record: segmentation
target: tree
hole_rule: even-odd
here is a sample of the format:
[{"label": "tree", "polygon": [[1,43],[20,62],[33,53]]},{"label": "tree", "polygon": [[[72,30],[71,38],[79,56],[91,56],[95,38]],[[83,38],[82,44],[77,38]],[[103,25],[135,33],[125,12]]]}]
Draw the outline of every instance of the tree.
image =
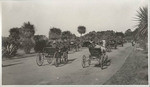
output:
[{"label": "tree", "polygon": [[124,37],[124,33],[122,32],[117,32],[115,33],[117,37],[125,38]]},{"label": "tree", "polygon": [[9,37],[15,40],[20,39],[20,35],[19,37],[20,33],[19,30],[20,32],[20,28],[15,27],[17,28],[12,28],[9,30],[10,34]]},{"label": "tree", "polygon": [[139,39],[143,39],[147,41],[146,42],[148,41],[148,7],[141,7],[140,7],[138,12],[137,10],[137,14],[136,17],[137,15],[136,21],[138,21],[137,29],[138,31],[136,35]]},{"label": "tree", "polygon": [[32,38],[33,37],[35,33],[35,29],[34,25],[29,22],[25,23],[24,22],[23,26],[22,26],[20,31],[21,37],[26,38]]},{"label": "tree", "polygon": [[136,16],[136,21],[138,21],[137,29],[137,33],[135,37],[136,37],[136,39],[140,41],[141,44],[140,44],[144,49],[148,51],[148,7],[147,6],[145,7],[140,7],[138,12],[137,10],[137,16],[136,14],[137,18]]},{"label": "tree", "polygon": [[15,56],[19,47],[19,38],[20,40],[19,33],[20,35],[19,30],[21,28],[12,28],[9,30],[10,34],[9,37],[3,37],[2,40],[2,47],[3,47],[2,51],[3,57],[6,56],[6,57],[10,57]]},{"label": "tree", "polygon": [[89,31],[88,38],[91,40],[95,39],[96,36],[97,38],[97,33],[94,31],[90,32]]},{"label": "tree", "polygon": [[83,35],[86,31],[86,27],[82,26],[78,26],[78,31],[81,35],[82,37],[82,33]]},{"label": "tree", "polygon": [[127,29],[125,32],[125,36],[131,36],[132,34],[132,30],[131,29]]},{"label": "tree", "polygon": [[61,39],[63,40],[67,39],[65,40],[70,40],[72,36],[72,33],[69,31],[64,31],[63,33],[62,31]]},{"label": "tree", "polygon": [[60,39],[61,34],[61,30],[58,28],[51,28],[49,32],[49,39],[55,40]]},{"label": "tree", "polygon": [[23,48],[25,53],[28,54],[29,54],[31,50],[34,46],[36,44],[34,44],[32,39],[30,38],[24,38],[24,39],[21,44],[21,45]]},{"label": "tree", "polygon": [[35,44],[34,48],[35,52],[42,52],[43,48],[46,47],[46,46],[48,42],[48,38],[44,35],[36,35],[34,36]]},{"label": "tree", "polygon": [[26,54],[30,53],[30,51],[34,46],[34,42],[33,37],[35,33],[35,29],[34,25],[29,22],[25,23],[24,23],[20,30],[20,37],[21,45],[24,50]]}]

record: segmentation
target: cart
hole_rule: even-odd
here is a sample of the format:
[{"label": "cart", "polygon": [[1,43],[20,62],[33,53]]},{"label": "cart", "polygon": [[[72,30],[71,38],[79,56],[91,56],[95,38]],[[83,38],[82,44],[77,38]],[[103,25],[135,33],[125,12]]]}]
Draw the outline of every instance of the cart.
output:
[{"label": "cart", "polygon": [[106,55],[106,52],[102,51],[101,48],[89,48],[89,50],[90,54],[89,57],[88,57],[84,55],[83,54],[82,63],[82,67],[85,68],[87,63],[89,67],[91,64],[92,59],[93,60],[97,60],[98,61],[98,65],[102,68],[100,69],[103,69],[104,65],[108,65],[106,66],[110,65],[110,62],[112,61],[108,60],[108,55]]},{"label": "cart", "polygon": [[38,66],[42,66],[44,62],[44,60],[48,60],[47,61],[50,65],[54,59],[54,64],[56,67],[59,66],[60,63],[67,63],[68,61],[68,52],[66,48],[60,48],[62,49],[50,47],[45,47],[42,52],[37,54],[37,56],[36,61]]}]

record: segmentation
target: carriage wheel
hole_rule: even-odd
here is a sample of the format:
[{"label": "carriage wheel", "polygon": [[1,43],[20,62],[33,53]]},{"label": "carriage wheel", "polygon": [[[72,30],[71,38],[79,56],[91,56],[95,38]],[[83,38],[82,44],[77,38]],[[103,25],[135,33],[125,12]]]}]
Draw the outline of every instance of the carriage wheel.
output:
[{"label": "carriage wheel", "polygon": [[91,56],[89,56],[88,63],[90,67],[91,64]]},{"label": "carriage wheel", "polygon": [[91,64],[91,59],[89,59],[88,61],[89,67]]},{"label": "carriage wheel", "polygon": [[76,53],[78,51],[76,45],[74,48]]},{"label": "carriage wheel", "polygon": [[109,46],[107,49],[107,52],[111,52],[111,48]]},{"label": "carriage wheel", "polygon": [[37,57],[38,56],[36,59],[36,62],[38,66],[42,66],[42,65],[44,62],[44,55],[42,53],[38,53]]},{"label": "carriage wheel", "polygon": [[123,43],[122,46],[123,48]]},{"label": "carriage wheel", "polygon": [[55,63],[54,63],[57,68],[58,66],[58,58],[56,58],[57,52],[56,52],[53,57],[55,59]]},{"label": "carriage wheel", "polygon": [[117,49],[117,45],[115,45],[115,49]]},{"label": "carriage wheel", "polygon": [[108,60],[108,55],[104,55],[103,64],[104,67],[104,63],[107,67],[108,66],[111,64],[111,60]]},{"label": "carriage wheel", "polygon": [[66,51],[65,53],[64,51],[63,56],[64,63],[67,63],[68,61],[68,55]]},{"label": "carriage wheel", "polygon": [[86,57],[87,56],[83,55],[82,62],[82,67],[85,68],[86,64]]},{"label": "carriage wheel", "polygon": [[107,64],[108,59],[108,55],[104,55],[103,60],[103,65],[106,64]]},{"label": "carriage wheel", "polygon": [[58,67],[58,58],[55,58],[55,66]]},{"label": "carriage wheel", "polygon": [[108,55],[106,55],[106,64],[108,67],[111,63],[111,60],[108,60]]},{"label": "carriage wheel", "polygon": [[103,69],[104,61],[104,54],[103,53],[100,60],[100,64],[102,70]]}]

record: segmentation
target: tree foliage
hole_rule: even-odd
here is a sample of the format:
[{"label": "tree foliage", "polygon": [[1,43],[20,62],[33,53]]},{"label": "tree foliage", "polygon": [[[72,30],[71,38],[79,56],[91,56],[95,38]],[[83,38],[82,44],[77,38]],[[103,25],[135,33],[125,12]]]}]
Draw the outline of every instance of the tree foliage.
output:
[{"label": "tree foliage", "polygon": [[125,36],[123,32],[117,32],[115,33],[116,37],[119,37],[124,38],[124,36]]},{"label": "tree foliage", "polygon": [[28,53],[26,54],[30,53],[31,49],[34,47],[34,42],[33,37],[35,33],[35,29],[34,25],[29,22],[25,23],[24,23],[20,30],[20,35],[21,47],[24,49],[25,53]]},{"label": "tree foliage", "polygon": [[20,44],[19,41],[20,37],[19,36],[19,29],[21,28],[11,28],[9,31],[10,35],[9,33],[9,37],[3,37],[2,40],[2,48],[3,46],[2,53],[3,57],[11,57],[16,55],[18,49]]},{"label": "tree foliage", "polygon": [[72,33],[69,31],[63,31],[61,37],[62,40],[67,39],[65,40],[70,40],[72,37]]},{"label": "tree foliage", "polygon": [[136,35],[139,39],[143,39],[147,40],[148,38],[148,7],[141,7],[140,7],[138,12],[137,10],[137,14],[136,17],[137,15],[136,19],[138,22],[138,23],[137,27],[138,31]]},{"label": "tree foliage", "polygon": [[60,39],[61,34],[61,30],[58,28],[51,28],[49,32],[49,39],[56,40],[56,39]]},{"label": "tree foliage", "polygon": [[21,28],[11,28],[9,31],[10,34],[9,37],[15,40],[20,39],[20,31],[19,33],[20,29]]},{"label": "tree foliage", "polygon": [[44,35],[36,35],[34,36],[35,44],[34,48],[35,52],[42,52],[43,48],[46,47],[46,46],[48,42],[48,38]]},{"label": "tree foliage", "polygon": [[29,38],[24,38],[24,39],[21,43],[22,48],[23,48],[25,53],[28,54],[29,54],[31,50],[34,46],[35,45],[33,41],[33,39]]},{"label": "tree foliage", "polygon": [[25,38],[29,38],[33,37],[35,33],[35,29],[34,25],[29,22],[26,23],[26,21],[21,28],[20,31],[20,33],[21,37]]},{"label": "tree foliage", "polygon": [[84,26],[78,26],[78,31],[81,35],[82,37],[82,33],[83,35],[86,31],[86,27]]},{"label": "tree foliage", "polygon": [[131,29],[127,29],[125,32],[125,36],[131,36],[132,34],[132,30]]}]

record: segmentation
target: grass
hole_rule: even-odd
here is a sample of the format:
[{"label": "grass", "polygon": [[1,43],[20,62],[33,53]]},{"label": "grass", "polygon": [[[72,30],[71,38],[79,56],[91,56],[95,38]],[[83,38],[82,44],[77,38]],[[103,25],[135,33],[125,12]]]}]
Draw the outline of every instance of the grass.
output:
[{"label": "grass", "polygon": [[132,52],[126,60],[124,64],[118,72],[114,75],[105,83],[103,84],[106,85],[148,85],[148,56],[147,52],[143,51],[134,50],[136,51]]}]

